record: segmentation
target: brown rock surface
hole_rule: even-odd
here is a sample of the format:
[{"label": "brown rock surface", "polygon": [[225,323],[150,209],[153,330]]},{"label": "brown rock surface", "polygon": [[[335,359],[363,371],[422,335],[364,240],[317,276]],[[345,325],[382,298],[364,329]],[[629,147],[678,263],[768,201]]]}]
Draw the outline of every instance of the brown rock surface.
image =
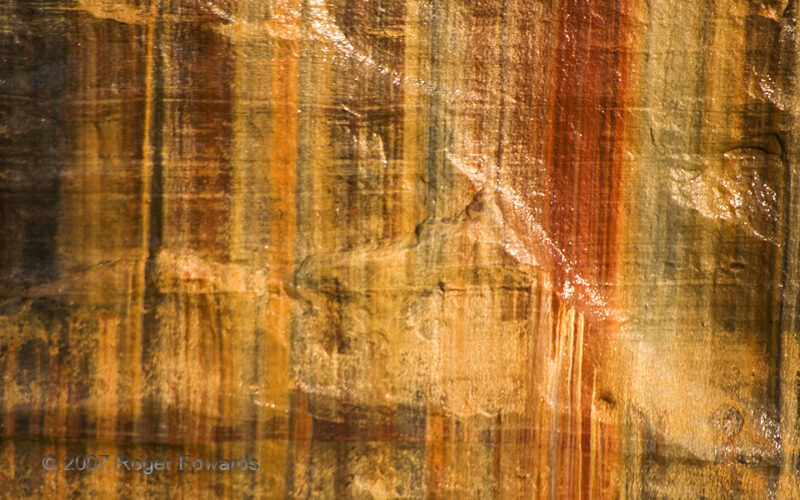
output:
[{"label": "brown rock surface", "polygon": [[[0,12],[0,497],[493,498],[799,498],[798,303],[800,237],[797,4],[789,1],[559,0],[5,0]],[[179,456],[258,460],[258,470],[178,471]],[[171,469],[144,474],[118,465],[119,456],[173,460]],[[65,470],[68,455],[109,455],[104,470]],[[53,471],[42,460],[52,454],[59,461]]]}]

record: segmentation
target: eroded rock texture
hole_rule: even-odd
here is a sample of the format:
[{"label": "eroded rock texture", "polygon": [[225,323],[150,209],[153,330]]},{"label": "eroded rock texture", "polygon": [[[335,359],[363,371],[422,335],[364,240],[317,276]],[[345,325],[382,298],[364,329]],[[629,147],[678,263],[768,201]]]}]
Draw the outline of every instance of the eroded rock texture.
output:
[{"label": "eroded rock texture", "polygon": [[[5,0],[0,9],[0,487],[2,497],[507,498],[798,498],[800,494],[798,291],[800,240],[797,2],[787,0],[207,0]],[[136,458],[256,458],[258,471],[126,471],[114,461],[121,453]],[[65,454],[109,454],[103,471],[63,471]],[[47,454],[62,460],[55,472],[42,468]]]}]

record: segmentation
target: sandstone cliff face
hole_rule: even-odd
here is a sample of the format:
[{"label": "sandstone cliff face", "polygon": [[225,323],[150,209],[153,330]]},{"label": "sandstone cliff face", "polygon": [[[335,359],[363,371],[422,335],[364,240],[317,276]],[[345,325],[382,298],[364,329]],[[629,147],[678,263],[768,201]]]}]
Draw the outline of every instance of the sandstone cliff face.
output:
[{"label": "sandstone cliff face", "polygon": [[[461,0],[8,0],[0,9],[0,427],[0,492],[3,496],[405,498],[794,498],[798,497],[798,301],[800,202],[798,197],[797,4],[789,1]],[[63,471],[65,454],[177,459],[181,455],[258,459],[258,471],[126,471],[111,463],[102,471]],[[42,459],[50,454],[62,461],[54,471],[44,469]]]}]

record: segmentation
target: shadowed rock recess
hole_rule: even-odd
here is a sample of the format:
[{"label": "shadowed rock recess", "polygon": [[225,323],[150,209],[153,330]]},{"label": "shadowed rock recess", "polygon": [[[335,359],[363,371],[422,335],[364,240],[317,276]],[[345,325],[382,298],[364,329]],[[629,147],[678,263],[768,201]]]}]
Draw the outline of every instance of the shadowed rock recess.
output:
[{"label": "shadowed rock recess", "polygon": [[796,0],[3,0],[0,15],[0,498],[172,498],[469,499],[800,498],[800,52]]}]

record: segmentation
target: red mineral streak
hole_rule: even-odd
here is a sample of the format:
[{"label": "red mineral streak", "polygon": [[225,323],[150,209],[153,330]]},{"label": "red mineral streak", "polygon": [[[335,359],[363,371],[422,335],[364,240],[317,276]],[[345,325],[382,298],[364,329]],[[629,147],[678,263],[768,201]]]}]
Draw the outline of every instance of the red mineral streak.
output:
[{"label": "red mineral streak", "polygon": [[[616,226],[621,188],[621,168],[628,66],[628,49],[624,36],[628,14],[627,7],[614,1],[605,1],[600,4],[569,1],[561,8],[561,36],[556,50],[551,115],[549,126],[549,155],[551,199],[549,225],[552,236],[578,274],[588,281],[601,286],[607,284],[614,274]],[[558,276],[559,288],[567,285],[564,276]]]},{"label": "red mineral streak", "polygon": [[[559,36],[554,62],[549,128],[548,162],[550,181],[549,231],[557,246],[574,268],[574,274],[593,286],[608,300],[615,271],[616,245],[620,208],[625,109],[628,86],[630,42],[629,36],[630,7],[625,0],[606,0],[598,2],[567,0],[561,7]],[[581,393],[578,405],[582,414],[580,444],[566,435],[558,445],[560,454],[564,454],[565,466],[575,460],[582,460],[579,493],[609,493],[613,456],[618,445],[616,437],[607,435],[614,427],[597,422],[596,389],[608,382],[603,377],[611,358],[608,346],[615,334],[612,320],[594,321],[588,315],[580,383]],[[556,286],[559,291],[575,286],[568,281],[571,277],[556,267]],[[605,461],[598,477],[593,477],[593,458],[599,445]],[[561,491],[575,491],[574,480],[566,474],[558,480]],[[561,401],[554,401],[560,412],[576,404],[563,394]],[[613,398],[605,397],[604,402],[613,406]],[[577,290],[575,300],[582,301],[581,291]],[[574,464],[563,470],[575,471]],[[602,435],[593,436],[595,428]]]},{"label": "red mineral streak", "polygon": [[[168,195],[177,198],[173,203],[175,212],[168,215],[176,218],[184,229],[176,236],[178,249],[183,245],[196,252],[206,253],[218,260],[227,260],[229,237],[226,233],[230,217],[229,213],[230,173],[227,163],[230,144],[231,89],[219,75],[230,74],[233,69],[230,65],[230,47],[226,39],[210,29],[191,24],[178,31],[179,50],[175,56],[187,62],[178,66],[177,77],[182,87],[178,89],[175,115],[183,119],[177,128],[181,132],[172,146],[175,150],[166,152],[168,162],[177,166],[174,178],[167,172],[166,185]],[[213,51],[205,47],[216,47]]]}]

